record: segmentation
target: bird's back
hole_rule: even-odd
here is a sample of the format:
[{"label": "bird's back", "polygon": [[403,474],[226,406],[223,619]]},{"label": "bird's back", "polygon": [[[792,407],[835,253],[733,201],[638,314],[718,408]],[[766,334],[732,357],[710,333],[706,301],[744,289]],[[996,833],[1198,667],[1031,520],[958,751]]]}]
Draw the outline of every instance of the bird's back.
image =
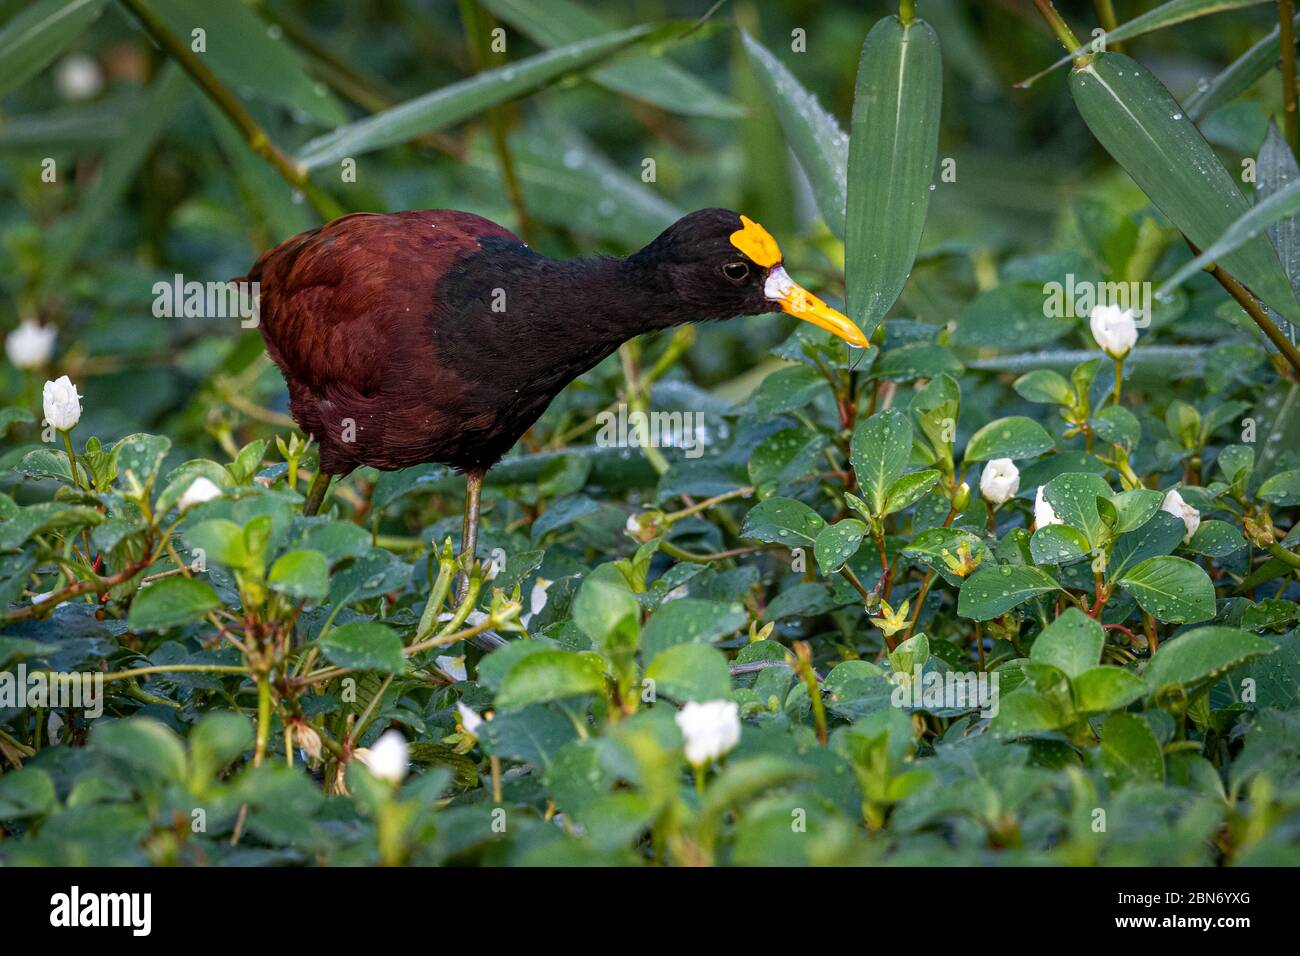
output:
[{"label": "bird's back", "polygon": [[456,460],[456,449],[435,446],[453,423],[448,416],[467,385],[447,363],[438,361],[433,330],[442,317],[434,289],[463,260],[480,252],[484,239],[524,246],[512,232],[480,216],[446,209],[381,214],[357,213],[288,239],[259,257],[245,279],[260,285],[260,329],[270,354],[287,379],[294,418],[320,442],[323,469],[337,474],[362,464],[392,469],[434,459],[465,468],[475,463]]}]

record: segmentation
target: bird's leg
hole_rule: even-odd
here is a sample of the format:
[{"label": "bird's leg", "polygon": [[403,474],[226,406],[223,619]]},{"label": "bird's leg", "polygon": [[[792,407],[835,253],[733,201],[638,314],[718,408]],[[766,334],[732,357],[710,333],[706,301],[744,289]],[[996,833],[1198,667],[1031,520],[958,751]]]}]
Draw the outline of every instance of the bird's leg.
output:
[{"label": "bird's leg", "polygon": [[334,475],[318,470],[312,480],[302,512],[303,516],[314,516],[319,511]]},{"label": "bird's leg", "polygon": [[469,571],[475,558],[479,522],[481,489],[485,472],[481,470],[473,470],[466,473],[467,480],[466,497],[462,530],[460,562],[462,571],[457,590],[457,602],[463,600],[469,586]]}]

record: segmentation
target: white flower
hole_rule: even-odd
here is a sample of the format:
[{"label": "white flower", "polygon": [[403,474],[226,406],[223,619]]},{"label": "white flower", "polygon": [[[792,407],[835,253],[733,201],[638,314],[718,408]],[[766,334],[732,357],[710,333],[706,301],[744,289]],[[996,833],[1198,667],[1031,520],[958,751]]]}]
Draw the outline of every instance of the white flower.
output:
[{"label": "white flower", "polygon": [[520,622],[524,627],[528,626],[530,621],[533,616],[540,613],[546,606],[548,600],[547,591],[553,582],[539,577],[535,581],[530,593],[529,604],[529,611],[521,616]]},{"label": "white flower", "polygon": [[1038,529],[1051,525],[1064,524],[1063,520],[1058,517],[1051,505],[1045,498],[1041,485],[1036,492],[1034,506],[1035,524]]},{"label": "white flower", "polygon": [[1200,526],[1201,518],[1199,511],[1184,501],[1177,489],[1170,489],[1162,502],[1161,510],[1170,514],[1183,521],[1186,528],[1185,542],[1190,540]]},{"label": "white flower", "polygon": [[97,62],[91,57],[81,54],[74,54],[64,58],[57,67],[54,78],[55,86],[60,97],[67,101],[79,101],[94,97],[103,88],[103,74]]},{"label": "white flower", "polygon": [[222,494],[222,489],[206,477],[199,476],[191,483],[178,501],[178,506],[181,512],[192,506],[214,499]]},{"label": "white flower", "polygon": [[45,365],[51,358],[57,333],[56,328],[44,326],[32,319],[26,319],[6,336],[5,349],[8,359],[16,368],[23,369],[35,368]]},{"label": "white flower", "polygon": [[1093,336],[1098,345],[1111,357],[1117,360],[1123,358],[1135,345],[1138,335],[1135,319],[1129,310],[1122,310],[1113,305],[1096,306],[1090,314],[1090,325]]},{"label": "white flower", "polygon": [[1014,496],[1019,489],[1020,473],[1012,460],[1008,458],[999,458],[988,461],[981,474],[980,489],[983,496],[994,505],[1001,505]]},{"label": "white flower", "polygon": [[456,706],[459,714],[462,728],[465,733],[477,737],[478,735],[478,730],[484,722],[483,718],[473,709],[458,701]]},{"label": "white flower", "polygon": [[438,668],[458,682],[467,680],[467,674],[464,656],[454,657],[444,655],[436,657],[435,662]]},{"label": "white flower", "polygon": [[69,377],[65,375],[54,381],[46,381],[43,391],[43,409],[46,421],[59,431],[66,431],[72,429],[80,419],[82,409],[79,396],[75,387]]},{"label": "white flower", "polygon": [[404,736],[396,730],[388,730],[378,739],[373,748],[361,748],[354,751],[354,756],[367,766],[374,776],[395,783],[400,783],[409,771],[409,746]]},{"label": "white flower", "polygon": [[675,719],[684,739],[686,756],[689,763],[696,767],[703,766],[727,753],[738,744],[741,733],[738,705],[735,701],[718,700],[707,702],[687,702],[676,715]]}]

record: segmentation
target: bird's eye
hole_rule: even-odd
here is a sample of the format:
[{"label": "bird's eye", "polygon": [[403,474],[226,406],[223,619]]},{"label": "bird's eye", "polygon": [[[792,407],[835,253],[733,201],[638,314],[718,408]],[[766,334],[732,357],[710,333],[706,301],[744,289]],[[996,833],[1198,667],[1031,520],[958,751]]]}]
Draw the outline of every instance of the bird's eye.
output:
[{"label": "bird's eye", "polygon": [[749,274],[749,268],[748,264],[742,261],[738,261],[726,264],[722,267],[722,271],[725,277],[730,281],[739,283],[745,280]]}]

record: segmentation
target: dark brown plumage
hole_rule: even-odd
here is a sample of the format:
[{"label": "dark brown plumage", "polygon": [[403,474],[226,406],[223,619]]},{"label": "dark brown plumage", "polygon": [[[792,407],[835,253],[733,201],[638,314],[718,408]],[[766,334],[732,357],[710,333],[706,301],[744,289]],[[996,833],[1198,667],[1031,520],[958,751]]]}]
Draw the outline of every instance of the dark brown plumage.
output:
[{"label": "dark brown plumage", "polygon": [[390,470],[425,462],[442,462],[471,474],[471,483],[504,455],[567,384],[638,334],[686,323],[785,310],[865,346],[866,339],[852,323],[788,280],[775,243],[761,227],[725,209],[706,209],[685,216],[632,257],[559,261],[537,254],[506,229],[474,214],[445,210],[349,215],[285,241],[259,258],[246,278],[260,283],[260,330],[289,387],[292,416],[319,444],[321,473],[343,474],[362,464]]}]

